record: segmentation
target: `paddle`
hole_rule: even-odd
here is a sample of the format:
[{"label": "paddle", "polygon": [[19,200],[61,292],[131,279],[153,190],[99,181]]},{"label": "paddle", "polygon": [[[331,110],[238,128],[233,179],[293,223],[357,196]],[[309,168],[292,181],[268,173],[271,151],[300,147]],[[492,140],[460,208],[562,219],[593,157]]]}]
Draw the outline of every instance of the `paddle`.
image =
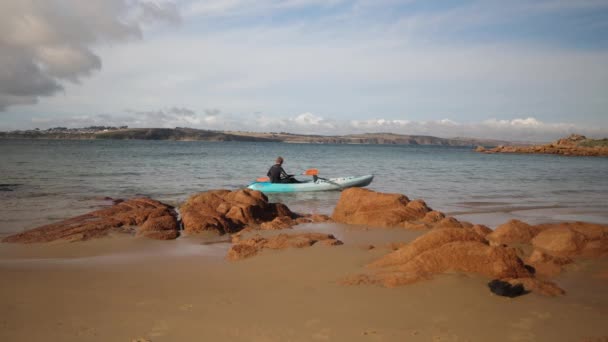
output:
[{"label": "paddle", "polygon": [[320,177],[318,175],[319,171],[315,168],[310,168],[312,169],[308,169],[302,174],[312,176],[325,181],[329,183],[333,184],[337,186],[341,189],[342,189],[342,186],[341,185],[326,178]]}]

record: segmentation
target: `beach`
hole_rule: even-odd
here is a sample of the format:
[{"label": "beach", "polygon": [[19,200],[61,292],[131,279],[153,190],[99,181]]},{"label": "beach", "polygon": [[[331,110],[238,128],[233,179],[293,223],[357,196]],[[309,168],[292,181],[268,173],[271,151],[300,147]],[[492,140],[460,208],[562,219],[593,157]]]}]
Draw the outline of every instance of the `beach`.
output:
[{"label": "beach", "polygon": [[[333,224],[316,224],[295,229],[335,233],[346,244],[337,247],[315,246],[310,248],[269,251],[250,259],[234,262],[224,260],[228,243],[201,245],[202,239],[184,239],[168,242],[116,237],[86,242],[33,245],[10,245],[10,251],[4,245],[0,262],[2,315],[0,339],[4,341],[198,341],[205,340],[228,341],[582,341],[600,341],[608,335],[605,319],[608,312],[608,278],[596,275],[608,269],[606,260],[577,264],[556,280],[569,294],[555,298],[531,294],[513,299],[494,295],[487,290],[487,278],[461,274],[446,274],[429,281],[392,289],[375,286],[341,286],[335,281],[388,251],[383,245],[394,241],[406,242],[421,234],[408,231],[369,230]],[[364,247],[370,243],[380,247],[370,250]]]}]

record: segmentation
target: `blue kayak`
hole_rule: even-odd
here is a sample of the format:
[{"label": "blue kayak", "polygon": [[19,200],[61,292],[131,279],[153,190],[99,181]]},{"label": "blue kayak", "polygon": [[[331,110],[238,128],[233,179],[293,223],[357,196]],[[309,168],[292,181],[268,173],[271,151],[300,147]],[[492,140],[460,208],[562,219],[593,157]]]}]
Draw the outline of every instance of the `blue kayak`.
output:
[{"label": "blue kayak", "polygon": [[257,181],[252,183],[248,186],[249,189],[258,190],[267,193],[290,192],[302,192],[319,191],[340,190],[351,187],[361,187],[369,185],[373,179],[373,175],[357,176],[348,177],[330,178],[329,179],[319,178],[316,181],[312,180],[305,181],[298,183],[282,183],[260,182]]}]

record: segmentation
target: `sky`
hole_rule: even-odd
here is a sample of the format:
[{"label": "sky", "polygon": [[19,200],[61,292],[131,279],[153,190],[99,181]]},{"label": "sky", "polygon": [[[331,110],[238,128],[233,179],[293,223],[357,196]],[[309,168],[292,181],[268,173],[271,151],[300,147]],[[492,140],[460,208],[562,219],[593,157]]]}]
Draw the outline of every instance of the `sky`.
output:
[{"label": "sky", "polygon": [[468,137],[526,141],[549,141],[574,133],[595,137],[608,137],[608,0],[465,1],[393,0],[177,0],[173,1],[129,0],[1,0],[0,13],[0,131],[40,128],[103,125],[138,127],[188,127],[217,130],[276,131],[310,134],[339,134],[379,132],[447,137]]}]

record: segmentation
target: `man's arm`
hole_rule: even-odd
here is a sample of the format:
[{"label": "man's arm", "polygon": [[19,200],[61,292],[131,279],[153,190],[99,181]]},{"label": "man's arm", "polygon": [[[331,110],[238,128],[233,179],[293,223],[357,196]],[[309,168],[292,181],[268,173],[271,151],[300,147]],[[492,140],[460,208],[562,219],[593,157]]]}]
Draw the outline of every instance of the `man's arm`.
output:
[{"label": "man's arm", "polygon": [[289,176],[281,166],[281,177],[284,178],[288,178]]}]

